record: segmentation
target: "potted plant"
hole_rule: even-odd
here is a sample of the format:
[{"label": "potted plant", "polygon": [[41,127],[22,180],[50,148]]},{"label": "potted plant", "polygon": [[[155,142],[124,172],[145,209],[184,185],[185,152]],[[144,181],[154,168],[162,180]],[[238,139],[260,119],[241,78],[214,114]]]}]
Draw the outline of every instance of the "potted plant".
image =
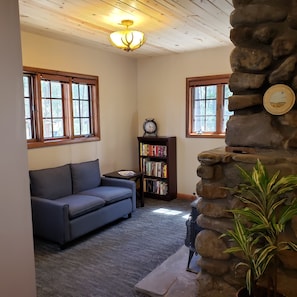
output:
[{"label": "potted plant", "polygon": [[[237,296],[248,296],[252,297],[269,296],[283,296],[278,293],[277,280],[277,272],[279,261],[279,252],[286,250],[292,250],[297,251],[297,244],[289,241],[281,241],[279,235],[284,231],[287,224],[297,213],[297,200],[293,192],[297,187],[297,175],[291,175],[280,177],[278,171],[270,178],[265,168],[258,159],[251,173],[238,166],[244,182],[229,190],[243,203],[243,208],[230,210],[234,216],[234,229],[226,232],[223,236],[228,236],[234,244],[224,252],[231,253],[240,253],[243,260],[236,265],[236,269],[240,266],[244,267],[246,271],[245,277],[246,281],[246,288]],[[259,280],[263,279],[263,275],[267,281],[265,288],[259,285]]]}]

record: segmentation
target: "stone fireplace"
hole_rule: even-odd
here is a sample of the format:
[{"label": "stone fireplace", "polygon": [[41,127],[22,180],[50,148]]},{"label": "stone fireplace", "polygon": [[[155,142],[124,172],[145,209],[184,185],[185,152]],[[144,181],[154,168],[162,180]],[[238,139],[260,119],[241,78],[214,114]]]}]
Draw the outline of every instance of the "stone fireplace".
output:
[{"label": "stone fireplace", "polygon": [[[235,296],[235,291],[245,283],[242,275],[234,268],[238,260],[235,256],[223,253],[227,246],[226,239],[219,239],[220,235],[233,226],[233,220],[226,210],[233,208],[238,202],[223,188],[236,186],[240,181],[239,173],[236,164],[250,171],[258,158],[272,174],[279,170],[282,175],[297,174],[297,106],[293,105],[287,110],[280,114],[266,110],[263,101],[265,92],[272,86],[279,84],[283,84],[290,87],[297,94],[297,0],[233,0],[234,10],[229,18],[232,26],[230,37],[235,47],[230,56],[230,60],[232,71],[229,86],[233,94],[229,99],[229,110],[234,111],[234,115],[228,120],[226,136],[226,147],[214,149],[199,154],[198,159],[200,163],[196,173],[200,178],[196,188],[197,193],[201,198],[197,206],[200,213],[197,222],[204,230],[200,232],[196,238],[195,247],[201,257],[199,264],[202,270],[197,276],[199,297]],[[297,253],[289,251],[282,254],[279,272],[279,290],[288,297],[296,297],[297,261]],[[285,233],[284,237],[297,242],[297,217]]]}]

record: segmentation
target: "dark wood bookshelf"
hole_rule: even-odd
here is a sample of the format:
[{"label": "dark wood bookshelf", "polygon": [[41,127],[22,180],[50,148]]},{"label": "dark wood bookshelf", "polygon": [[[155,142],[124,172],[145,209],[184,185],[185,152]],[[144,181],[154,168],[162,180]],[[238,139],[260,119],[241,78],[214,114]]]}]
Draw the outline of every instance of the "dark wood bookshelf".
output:
[{"label": "dark wood bookshelf", "polygon": [[164,200],[171,200],[176,198],[177,194],[177,179],[176,144],[176,137],[155,137],[149,136],[147,137],[138,137],[139,171],[143,173],[144,178],[143,182],[144,196]]}]

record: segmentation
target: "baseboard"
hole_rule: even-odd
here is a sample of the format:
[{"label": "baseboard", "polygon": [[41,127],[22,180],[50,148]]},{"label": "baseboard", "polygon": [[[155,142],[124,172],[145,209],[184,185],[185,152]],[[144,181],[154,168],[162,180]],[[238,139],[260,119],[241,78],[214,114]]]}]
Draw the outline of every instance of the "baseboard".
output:
[{"label": "baseboard", "polygon": [[177,198],[182,199],[193,201],[197,198],[196,197],[194,194],[187,194],[177,193]]}]

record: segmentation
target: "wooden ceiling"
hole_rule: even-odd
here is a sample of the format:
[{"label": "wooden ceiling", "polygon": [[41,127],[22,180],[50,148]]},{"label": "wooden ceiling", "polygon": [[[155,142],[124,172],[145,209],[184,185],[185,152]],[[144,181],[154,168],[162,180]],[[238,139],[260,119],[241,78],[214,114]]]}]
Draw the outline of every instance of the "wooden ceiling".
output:
[{"label": "wooden ceiling", "polygon": [[[19,0],[21,30],[32,32],[45,36],[52,37],[98,48],[116,53],[138,58],[184,52],[224,46],[232,44],[229,38],[230,27],[229,17],[233,9],[232,0]],[[109,33],[124,29],[120,24],[122,19],[130,19],[134,21],[133,29],[144,32],[146,37],[146,43],[140,48],[132,52],[127,52],[114,48],[109,41]]]}]

